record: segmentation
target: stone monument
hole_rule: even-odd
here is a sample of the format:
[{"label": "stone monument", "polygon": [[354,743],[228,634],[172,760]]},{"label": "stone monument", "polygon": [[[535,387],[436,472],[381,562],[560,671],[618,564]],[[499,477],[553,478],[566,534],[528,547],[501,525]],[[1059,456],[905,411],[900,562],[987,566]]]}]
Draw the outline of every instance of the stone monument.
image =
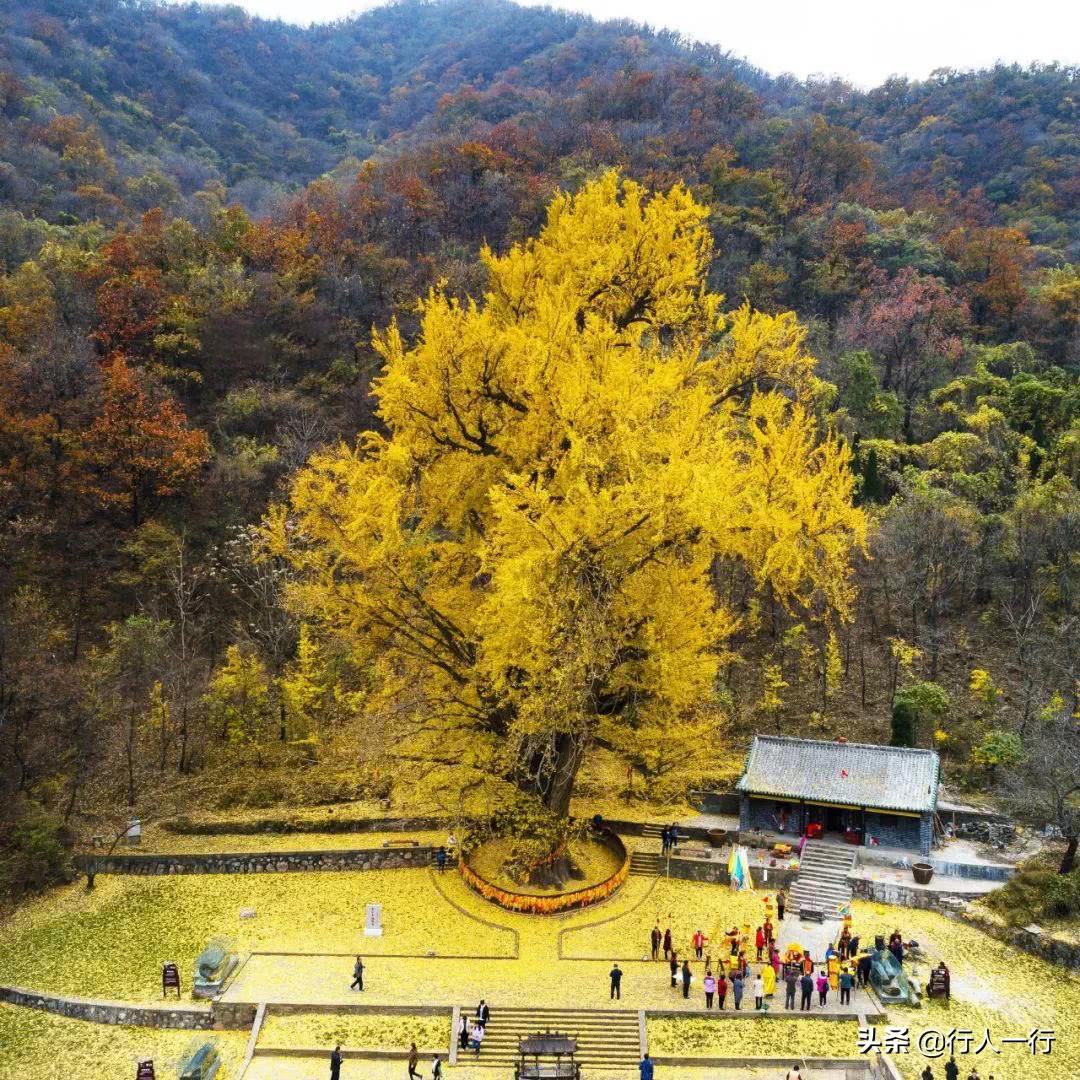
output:
[{"label": "stone monument", "polygon": [[366,906],[366,911],[364,931],[364,936],[383,936],[383,929],[381,923],[381,904],[377,903],[368,903]]}]

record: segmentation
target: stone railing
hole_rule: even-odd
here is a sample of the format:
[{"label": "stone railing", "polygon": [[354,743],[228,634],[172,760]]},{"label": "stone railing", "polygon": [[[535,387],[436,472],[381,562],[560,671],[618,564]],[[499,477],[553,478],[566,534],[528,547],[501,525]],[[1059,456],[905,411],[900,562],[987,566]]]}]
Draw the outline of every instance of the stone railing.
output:
[{"label": "stone railing", "polygon": [[16,987],[0,987],[0,1001],[37,1009],[76,1019],[105,1024],[198,1030],[209,1030],[217,1023],[223,1026],[250,1026],[250,1020],[247,1024],[225,1025],[216,1012],[210,1009],[178,1004],[146,1005],[58,996]]},{"label": "stone railing", "polygon": [[224,853],[142,853],[84,854],[76,857],[75,863],[84,874],[91,868],[98,874],[169,875],[192,874],[403,869],[428,867],[433,861],[435,849],[430,846],[419,846],[414,848],[394,848]]}]

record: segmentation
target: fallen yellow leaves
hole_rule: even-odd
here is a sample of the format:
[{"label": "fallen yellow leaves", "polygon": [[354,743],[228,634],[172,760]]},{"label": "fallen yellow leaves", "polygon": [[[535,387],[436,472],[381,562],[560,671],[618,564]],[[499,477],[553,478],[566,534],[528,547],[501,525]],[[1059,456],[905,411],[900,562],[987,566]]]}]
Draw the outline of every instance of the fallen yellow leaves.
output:
[{"label": "fallen yellow leaves", "polygon": [[794,1060],[804,1057],[851,1057],[856,1055],[857,1023],[841,1021],[767,1019],[730,1021],[721,1019],[660,1018],[648,1020],[649,1051],[653,1056],[748,1057],[790,1057]]},{"label": "fallen yellow leaves", "polygon": [[[762,922],[765,892],[734,892],[723,886],[672,879],[660,879],[648,899],[632,912],[615,921],[568,931],[564,937],[564,954],[582,957],[617,957],[627,959],[643,958],[650,953],[650,930],[658,923],[662,932],[670,925],[676,950],[681,955],[692,955],[692,936],[700,928],[709,940],[705,950],[716,959],[725,947],[722,934],[733,925],[742,926],[749,923],[752,932]],[[596,918],[601,920],[604,909],[597,909]]]},{"label": "fallen yellow leaves", "polygon": [[[161,962],[171,960],[178,962],[185,998],[190,990],[194,961],[212,936],[232,938],[239,953],[263,950],[337,954],[416,954],[510,955],[513,946],[508,933],[464,919],[433,889],[427,870],[181,876],[161,878],[99,876],[92,894],[76,883],[24,905],[0,931],[0,982],[71,995],[153,1002],[161,998]],[[380,939],[363,937],[364,903],[382,902],[385,933]],[[346,955],[335,961],[344,975],[351,971],[351,960]],[[240,919],[239,913],[245,906],[256,910],[254,919]],[[485,904],[488,917],[497,910]]]},{"label": "fallen yellow leaves", "polygon": [[223,1066],[216,1076],[222,1080],[237,1080],[248,1036],[248,1032],[179,1031],[95,1024],[12,1005],[0,1004],[0,1076],[35,1080],[134,1080],[137,1061],[147,1059],[154,1060],[158,1078],[174,1075],[183,1058],[207,1041],[216,1041]]},{"label": "fallen yellow leaves", "polygon": [[130,849],[117,846],[117,853],[185,853],[303,851],[381,849],[386,841],[399,842],[404,839],[416,839],[419,844],[437,846],[447,840],[447,830],[408,832],[399,831],[334,833],[330,832],[256,833],[218,833],[207,835],[174,833],[160,827],[151,826],[145,830],[141,847]]},{"label": "fallen yellow leaves", "polygon": [[332,1047],[338,1044],[348,1048],[407,1051],[414,1041],[420,1051],[447,1052],[450,1035],[450,1015],[346,1014],[308,1013],[277,1016],[269,1013],[259,1033],[258,1047]]},{"label": "fallen yellow leaves", "polygon": [[[890,1009],[889,1023],[910,1027],[913,1049],[922,1030],[970,1029],[975,1032],[977,1046],[988,1029],[1000,1056],[987,1049],[979,1054],[955,1054],[963,1076],[974,1066],[999,1076],[1024,1076],[1026,1080],[1049,1080],[1080,1075],[1080,1046],[1073,1018],[1080,993],[1080,977],[995,940],[974,928],[932,912],[856,902],[852,915],[865,940],[899,926],[905,938],[918,940],[927,953],[929,964],[920,965],[924,980],[931,965],[943,958],[951,970],[952,1001],[925,1000],[922,1010]],[[1055,1029],[1058,1037],[1050,1055],[1034,1055],[1024,1044],[1002,1044],[1000,1039],[1026,1037],[1032,1029]],[[915,1080],[928,1061],[914,1051],[892,1058],[904,1075]]]}]

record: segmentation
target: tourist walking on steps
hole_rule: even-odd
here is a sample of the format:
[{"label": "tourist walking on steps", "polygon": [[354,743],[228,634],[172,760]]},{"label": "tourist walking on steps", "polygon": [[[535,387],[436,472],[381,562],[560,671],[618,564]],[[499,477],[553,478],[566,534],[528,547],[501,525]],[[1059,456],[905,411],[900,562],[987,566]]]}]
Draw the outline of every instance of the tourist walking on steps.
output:
[{"label": "tourist walking on steps", "polygon": [[459,1021],[458,1036],[459,1048],[463,1050],[467,1049],[469,1034],[468,1023],[465,1017],[461,1017]]},{"label": "tourist walking on steps", "polygon": [[420,1075],[417,1070],[418,1058],[417,1043],[413,1042],[410,1049],[408,1061],[408,1076],[409,1080],[420,1080]]},{"label": "tourist walking on steps", "polygon": [[677,956],[673,949],[670,956],[670,964],[671,986],[672,988],[676,987],[679,969]]},{"label": "tourist walking on steps", "polygon": [[476,1016],[478,1023],[481,1028],[486,1028],[490,1018],[490,1009],[487,1005],[485,1000],[481,999],[476,1011]]},{"label": "tourist walking on steps", "polygon": [[814,986],[814,978],[809,974],[804,974],[800,980],[801,997],[800,1006],[800,1011],[810,1011]]},{"label": "tourist walking on steps", "polygon": [[442,1067],[440,1058],[436,1054],[433,1059],[432,1072],[432,1080],[441,1080],[442,1076]]},{"label": "tourist walking on steps", "polygon": [[476,1058],[479,1058],[482,1042],[485,1036],[485,1029],[483,1025],[478,1024],[474,1026],[471,1036],[471,1043],[474,1049]]},{"label": "tourist walking on steps", "polygon": [[723,971],[721,969],[717,982],[717,993],[718,1009],[722,1011],[725,1007],[725,1002],[727,994],[728,986],[727,980]]},{"label": "tourist walking on steps", "polygon": [[610,982],[610,999],[616,999],[621,1000],[621,985],[622,971],[616,962],[609,974]]},{"label": "tourist walking on steps", "polygon": [[705,938],[701,930],[699,928],[693,936],[692,942],[695,950],[696,959],[702,959],[703,953],[703,949]]},{"label": "tourist walking on steps", "polygon": [[658,956],[663,938],[658,922],[651,931],[650,936],[651,953],[653,961],[658,960]]},{"label": "tourist walking on steps", "polygon": [[331,1054],[330,1063],[330,1074],[331,1080],[340,1080],[340,1073],[342,1062],[342,1057],[340,1051],[340,1045],[337,1045]]},{"label": "tourist walking on steps", "polygon": [[353,973],[354,977],[349,990],[355,989],[359,991],[364,991],[363,980],[364,965],[360,956],[358,954],[355,960]]},{"label": "tourist walking on steps", "polygon": [[819,996],[819,1006],[824,1007],[827,1002],[827,995],[829,987],[829,982],[824,970],[820,970],[816,983]]},{"label": "tourist walking on steps", "polygon": [[663,950],[665,959],[674,954],[671,929],[669,925],[665,930],[663,938]]},{"label": "tourist walking on steps", "polygon": [[654,1074],[654,1064],[650,1059],[649,1055],[646,1051],[642,1060],[639,1064],[639,1080],[653,1080]]},{"label": "tourist walking on steps", "polygon": [[755,1008],[759,1011],[763,1009],[764,995],[764,984],[762,976],[760,974],[754,979],[753,988],[753,992],[755,1000]]},{"label": "tourist walking on steps", "polygon": [[846,965],[842,970],[839,976],[840,1004],[850,1004],[851,992],[854,980],[849,968]]},{"label": "tourist walking on steps", "polygon": [[682,979],[683,995],[684,999],[688,998],[689,994],[689,989],[692,977],[688,958],[683,962],[682,971]]},{"label": "tourist walking on steps", "polygon": [[669,828],[665,826],[661,830],[662,850],[662,856],[667,855],[668,854],[671,842]]},{"label": "tourist walking on steps", "polygon": [[707,1011],[713,1008],[713,999],[716,988],[716,980],[711,971],[707,969],[704,976],[703,983]]},{"label": "tourist walking on steps", "polygon": [[795,1008],[796,991],[798,983],[798,977],[794,970],[789,970],[785,978],[785,1008],[791,1010]]},{"label": "tourist walking on steps", "polygon": [[786,902],[786,898],[782,889],[777,893],[776,902],[778,917],[778,921],[783,921],[785,912]]},{"label": "tourist walking on steps", "polygon": [[734,1007],[736,1011],[741,1011],[741,1002],[744,991],[744,980],[741,972],[737,972],[732,979],[732,989],[734,1001]]}]

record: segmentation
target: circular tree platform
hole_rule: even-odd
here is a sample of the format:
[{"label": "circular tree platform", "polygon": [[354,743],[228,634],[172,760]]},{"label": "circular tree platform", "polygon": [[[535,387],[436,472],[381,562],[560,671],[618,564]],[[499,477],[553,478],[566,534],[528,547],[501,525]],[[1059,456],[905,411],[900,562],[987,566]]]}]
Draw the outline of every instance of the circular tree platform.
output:
[{"label": "circular tree platform", "polygon": [[513,880],[505,869],[512,856],[513,841],[508,838],[495,839],[482,845],[460,862],[459,868],[467,884],[484,898],[510,911],[547,914],[586,907],[610,896],[625,880],[629,873],[630,855],[621,839],[608,829],[594,831],[583,839],[570,842],[566,850],[553,861],[550,874],[541,874],[525,885]]}]

